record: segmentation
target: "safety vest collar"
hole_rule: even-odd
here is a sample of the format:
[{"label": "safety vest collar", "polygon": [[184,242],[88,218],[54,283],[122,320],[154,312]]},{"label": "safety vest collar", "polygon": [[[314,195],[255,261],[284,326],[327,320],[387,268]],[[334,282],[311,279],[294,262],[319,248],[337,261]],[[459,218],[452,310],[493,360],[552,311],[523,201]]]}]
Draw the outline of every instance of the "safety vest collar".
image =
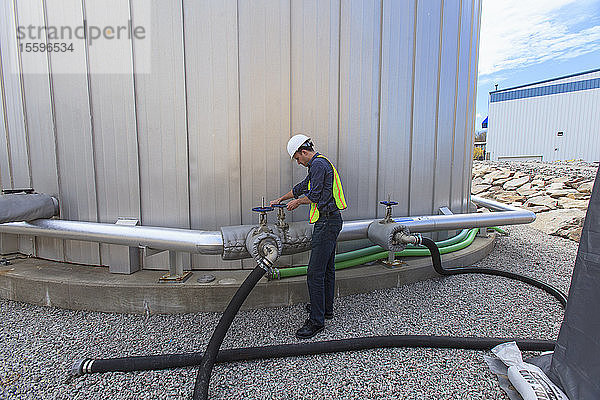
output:
[{"label": "safety vest collar", "polygon": [[326,158],[319,153],[320,152],[315,152],[315,153],[311,159],[310,159],[308,163],[308,164],[309,169],[315,159],[320,156],[324,158]]}]

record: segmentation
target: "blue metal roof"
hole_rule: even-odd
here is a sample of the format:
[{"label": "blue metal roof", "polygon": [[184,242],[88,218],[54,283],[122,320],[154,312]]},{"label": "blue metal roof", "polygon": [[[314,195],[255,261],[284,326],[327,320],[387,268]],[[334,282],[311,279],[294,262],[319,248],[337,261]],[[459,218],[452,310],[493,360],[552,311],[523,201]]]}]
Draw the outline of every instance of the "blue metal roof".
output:
[{"label": "blue metal roof", "polygon": [[581,75],[583,75],[600,71],[600,68],[596,69],[585,71],[576,73],[562,76],[535,82],[516,86],[508,88],[492,91],[488,92],[491,94],[501,92],[508,91],[529,86],[545,83],[555,81],[561,79],[569,78]]},{"label": "blue metal roof", "polygon": [[490,103],[525,98],[570,92],[600,88],[600,78],[578,81],[552,85],[501,92],[490,92]]}]

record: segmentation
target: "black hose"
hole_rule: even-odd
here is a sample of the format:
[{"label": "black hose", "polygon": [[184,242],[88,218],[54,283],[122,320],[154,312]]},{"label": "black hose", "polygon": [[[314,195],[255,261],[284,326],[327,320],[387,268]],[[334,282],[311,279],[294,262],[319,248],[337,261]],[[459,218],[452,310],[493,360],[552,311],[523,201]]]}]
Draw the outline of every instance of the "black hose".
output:
[{"label": "black hose", "polygon": [[[131,371],[164,369],[191,366],[200,364],[193,395],[194,400],[207,399],[212,370],[216,362],[221,363],[267,358],[288,357],[347,351],[354,351],[378,348],[407,347],[452,348],[482,350],[490,349],[499,344],[514,340],[523,351],[550,351],[554,349],[555,341],[526,339],[475,337],[456,337],[417,335],[379,336],[294,344],[241,348],[218,351],[231,324],[242,304],[266,271],[259,265],[252,272],[242,284],[230,302],[220,320],[210,340],[205,353],[170,354],[164,355],[130,357],[94,360],[90,359],[79,360],[72,368],[73,375],[114,371],[127,372]],[[451,275],[469,273],[478,273],[501,276],[519,280],[543,289],[558,299],[562,305],[566,306],[566,296],[554,287],[529,277],[506,271],[487,268],[464,267],[444,269],[442,265],[440,253],[434,241],[422,237],[422,242],[430,251],[435,271],[441,275]]]},{"label": "black hose", "polygon": [[428,238],[421,238],[422,244],[428,248],[431,254],[434,269],[438,274],[447,276],[452,275],[471,273],[483,274],[500,276],[521,281],[532,285],[542,289],[556,298],[560,302],[563,307],[566,307],[567,299],[566,295],[556,288],[550,285],[530,277],[507,271],[489,268],[477,267],[465,267],[445,268],[442,266],[440,253],[438,248],[434,241]]},{"label": "black hose", "polygon": [[[392,336],[378,336],[293,344],[276,345],[240,348],[228,349],[219,351],[215,363],[226,363],[262,359],[305,356],[326,353],[366,350],[370,349],[407,347],[416,348],[445,348],[479,350],[488,350],[499,344],[515,340],[522,351],[553,351],[556,342],[552,340],[519,339],[511,338],[459,337],[419,335],[394,335]],[[187,367],[198,365],[203,357],[203,352],[130,357],[106,359],[88,359],[79,361],[79,374],[90,373],[119,372],[127,372],[165,369]],[[86,366],[85,370],[81,367]]]},{"label": "black hose", "polygon": [[207,399],[211,375],[220,347],[231,324],[239,309],[254,287],[266,272],[259,263],[245,280],[239,288],[228,305],[215,329],[204,354],[201,360],[195,384],[193,395],[193,400]]}]

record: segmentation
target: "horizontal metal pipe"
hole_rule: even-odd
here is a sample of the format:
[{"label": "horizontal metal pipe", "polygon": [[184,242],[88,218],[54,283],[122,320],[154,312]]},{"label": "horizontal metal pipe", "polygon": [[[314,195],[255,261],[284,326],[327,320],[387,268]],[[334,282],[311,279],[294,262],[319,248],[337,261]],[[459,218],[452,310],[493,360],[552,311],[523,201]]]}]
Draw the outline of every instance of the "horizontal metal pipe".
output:
[{"label": "horizontal metal pipe", "polygon": [[[503,225],[525,224],[535,221],[535,215],[533,212],[495,201],[476,196],[471,196],[471,200],[478,205],[500,212],[441,215],[400,218],[395,220],[399,223],[405,226],[413,233],[462,229]],[[368,226],[375,220],[371,219],[345,222],[341,231],[338,237],[338,241],[343,241],[359,239],[367,237]]]},{"label": "horizontal metal pipe", "polygon": [[[206,231],[144,226],[130,226],[62,220],[41,219],[29,222],[0,224],[0,232],[14,234],[53,237],[67,239],[152,248],[163,250],[172,250],[205,254],[223,254],[223,239],[220,231]],[[529,223],[535,220],[535,213],[491,200],[472,196],[472,202],[502,212],[459,214],[401,218],[396,221],[407,227],[412,233],[517,224]],[[345,221],[337,241],[344,241],[367,238],[368,227],[375,219]]]},{"label": "horizontal metal pipe", "polygon": [[158,227],[114,225],[110,224],[62,220],[40,219],[28,223],[24,222],[0,224],[0,232],[14,234],[40,236],[123,245],[129,246],[146,247],[163,250],[170,250],[206,254],[222,254],[223,246],[221,231],[204,231]]},{"label": "horizontal metal pipe", "polygon": [[500,212],[444,215],[419,217],[415,218],[411,221],[401,222],[411,233],[438,231],[480,227],[487,227],[501,225],[526,224],[534,221],[536,217],[533,212],[512,206],[476,196],[471,196],[471,200],[475,203]]}]

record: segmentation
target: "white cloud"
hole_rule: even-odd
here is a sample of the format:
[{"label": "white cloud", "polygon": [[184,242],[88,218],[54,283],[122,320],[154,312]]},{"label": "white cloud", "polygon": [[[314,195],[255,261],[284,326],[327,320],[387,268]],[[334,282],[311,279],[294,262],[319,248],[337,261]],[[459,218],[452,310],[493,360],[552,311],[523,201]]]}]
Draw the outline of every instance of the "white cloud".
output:
[{"label": "white cloud", "polygon": [[[600,24],[577,31],[570,31],[569,26],[576,22],[572,20],[566,21],[560,19],[564,15],[558,11],[565,6],[577,7],[577,0],[502,0],[483,0],[481,30],[479,72],[480,76],[494,73],[504,70],[532,65],[553,59],[568,59],[594,51],[600,51]],[[586,16],[582,15],[580,21],[584,21]]]}]

